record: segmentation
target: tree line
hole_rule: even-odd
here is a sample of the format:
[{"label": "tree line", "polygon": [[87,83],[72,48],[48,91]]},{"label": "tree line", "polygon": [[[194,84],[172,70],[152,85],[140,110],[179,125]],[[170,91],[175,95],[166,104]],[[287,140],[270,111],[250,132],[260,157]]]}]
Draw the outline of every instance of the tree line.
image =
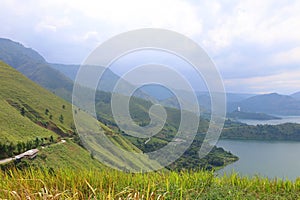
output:
[{"label": "tree line", "polygon": [[2,159],[14,156],[22,153],[28,150],[42,146],[51,144],[55,142],[53,136],[48,137],[50,138],[44,137],[45,138],[40,138],[36,137],[34,140],[30,140],[26,142],[17,142],[16,144],[12,142],[8,142],[4,143],[0,142],[0,159]]}]

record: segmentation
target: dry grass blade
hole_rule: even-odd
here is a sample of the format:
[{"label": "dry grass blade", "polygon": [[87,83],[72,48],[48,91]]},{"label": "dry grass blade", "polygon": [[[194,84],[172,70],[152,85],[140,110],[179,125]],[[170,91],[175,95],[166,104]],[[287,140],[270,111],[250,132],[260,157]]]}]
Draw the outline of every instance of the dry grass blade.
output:
[{"label": "dry grass blade", "polygon": [[91,186],[87,180],[85,180],[86,183],[92,192],[95,197],[96,195],[96,189],[95,189]]}]

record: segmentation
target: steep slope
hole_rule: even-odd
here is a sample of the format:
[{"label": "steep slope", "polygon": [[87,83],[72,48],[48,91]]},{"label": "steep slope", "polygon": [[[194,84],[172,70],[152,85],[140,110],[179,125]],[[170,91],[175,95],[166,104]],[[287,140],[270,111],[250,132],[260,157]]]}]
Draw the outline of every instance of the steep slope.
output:
[{"label": "steep slope", "polygon": [[[54,139],[58,137],[65,137],[72,138],[65,144],[58,144],[57,148],[51,146],[41,149],[41,154],[45,154],[49,158],[40,157],[38,163],[43,164],[55,163],[55,166],[68,165],[73,163],[81,166],[85,164],[83,160],[96,164],[92,161],[90,155],[86,150],[71,141],[76,137],[74,128],[71,104],[31,81],[13,68],[2,62],[0,62],[0,135],[0,143],[5,144],[31,141],[37,138],[53,137]],[[103,129],[103,131],[111,140],[114,144],[128,151],[141,152],[137,148],[119,134],[99,122]],[[78,115],[84,111],[77,110]],[[87,120],[92,121],[93,119],[87,117]],[[82,160],[78,163],[75,159]],[[134,163],[139,163],[134,160],[131,161]],[[84,158],[80,158],[77,156],[84,156]],[[69,159],[62,159],[67,156]],[[10,151],[8,155],[13,155]],[[71,157],[72,162],[69,162]]]},{"label": "steep slope", "polygon": [[278,93],[272,93],[270,94],[256,95],[240,102],[231,104],[228,110],[231,111],[236,110],[238,106],[240,107],[241,111],[250,112],[258,112],[270,114],[287,115],[300,115],[300,101],[297,100],[290,96],[277,94]]},{"label": "steep slope", "polygon": [[24,47],[22,44],[6,39],[0,38],[0,60],[1,60],[13,67],[32,80],[45,88],[49,89],[49,90],[54,92],[65,99],[71,100],[71,93],[73,85],[71,80],[66,77],[58,71],[51,68],[42,56],[37,52],[32,49]]},{"label": "steep slope", "polygon": [[[120,78],[119,76],[118,76],[110,70],[109,69],[104,72],[104,73],[101,80],[100,81],[99,87],[98,89],[103,91],[110,92],[112,91],[114,86],[116,83]],[[76,77],[78,71],[80,67],[80,65],[73,65],[55,64],[50,64],[51,67],[59,71],[69,78],[74,81]],[[104,67],[100,67],[99,65],[99,69],[104,70],[105,70]]]},{"label": "steep slope", "polygon": [[0,61],[0,124],[1,136],[0,134],[1,141],[9,140],[10,141],[25,141],[31,139],[33,139],[38,136],[40,137],[52,135],[56,132],[61,135],[67,135],[73,132],[72,128],[73,124],[72,118],[71,105],[67,102],[56,96],[45,89],[37,85],[11,67]]},{"label": "steep slope", "polygon": [[[98,87],[97,89],[101,91],[109,92],[113,91],[116,84],[121,78],[116,74],[109,69],[110,68],[106,68],[99,66],[97,66],[98,70],[104,71],[102,76],[100,80],[99,81]],[[79,65],[75,65],[55,64],[49,64],[52,68],[60,72],[73,81],[75,81],[76,76],[81,66]],[[134,94],[134,96],[148,100],[153,100],[154,98],[147,94],[143,91],[141,89],[137,89]],[[134,87],[133,85],[128,82],[123,80],[123,82],[122,89],[127,90]]]},{"label": "steep slope", "polygon": [[[34,97],[25,97],[22,93],[18,96],[21,98],[14,97],[10,99],[9,87],[3,90],[8,94],[3,98],[19,112],[36,124],[49,129],[53,130],[63,136],[73,132],[74,127],[71,114],[71,106],[66,101],[62,102],[58,102],[51,98],[59,98],[53,95],[47,97],[50,93],[45,90],[41,91],[33,87],[29,90],[22,88],[16,94],[23,90],[28,94],[35,90]],[[122,134],[119,128],[115,126],[114,121],[111,115],[110,102],[104,94],[111,94],[100,91],[100,99],[96,98],[98,115],[99,123],[103,128],[105,133],[111,140],[115,144],[126,150],[133,151],[141,151],[134,146],[135,145],[143,151],[148,152],[160,148],[168,143],[174,136],[180,120],[180,112],[175,109],[167,108],[168,118],[165,128],[158,134],[156,138],[145,145],[145,141],[141,140],[137,140]],[[31,75],[27,70],[31,70],[34,75],[31,79],[40,80],[39,83],[43,86],[44,80],[47,80],[46,88],[53,88],[54,93],[64,97],[70,93],[70,87],[63,85],[59,85],[65,80],[56,79],[62,75],[59,73],[43,73],[38,76],[38,72],[43,71],[40,67],[40,62],[44,66],[44,60],[34,51],[24,48],[21,44],[5,40],[4,44],[8,43],[7,49],[2,49],[0,53],[6,56],[2,59],[7,59],[8,61],[19,66],[15,67],[26,75]],[[148,111],[152,103],[138,98],[132,98],[132,115],[135,121],[142,126],[148,123],[149,118]],[[185,163],[193,157],[193,167],[199,167],[201,161],[201,166],[207,165],[206,161],[202,161],[197,157],[196,148],[193,148],[193,155],[186,158],[180,163]],[[207,128],[207,121],[203,121],[200,125],[199,132],[201,135]],[[122,159],[110,154],[104,155],[102,150],[100,150],[101,157],[106,156],[118,160],[122,163]],[[143,160],[138,161],[132,158],[132,164],[138,166],[143,164]],[[95,146],[99,137],[86,145]],[[222,149],[223,155],[230,155]],[[31,58],[35,63],[37,65],[31,65]],[[202,141],[201,137],[197,142],[201,144]],[[26,86],[26,81],[21,85]],[[19,60],[18,56],[24,58]],[[49,69],[47,63],[47,67],[42,69]],[[13,131],[18,132],[18,128]],[[85,122],[89,123],[90,119]],[[51,85],[54,81],[55,85]],[[53,103],[55,106],[51,107]],[[12,50],[14,46],[15,50]]]}]

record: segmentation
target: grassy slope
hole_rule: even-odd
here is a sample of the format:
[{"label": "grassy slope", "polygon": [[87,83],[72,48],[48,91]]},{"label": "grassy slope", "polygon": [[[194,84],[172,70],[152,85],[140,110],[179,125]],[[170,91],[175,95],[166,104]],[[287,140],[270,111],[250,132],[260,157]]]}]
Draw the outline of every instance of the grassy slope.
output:
[{"label": "grassy slope", "polygon": [[90,153],[71,141],[72,140],[67,140],[66,143],[59,143],[51,145],[40,150],[40,156],[39,156],[31,163],[41,166],[46,166],[49,168],[57,169],[60,168],[64,168],[76,170],[89,169],[99,169],[99,165],[100,166],[104,167],[96,160],[91,157]]},{"label": "grassy slope", "polygon": [[[52,135],[59,137],[55,133],[47,129],[40,124],[45,123],[51,124],[51,128],[55,127],[60,130],[60,134],[71,135],[73,131],[72,128],[73,120],[71,104],[60,98],[43,88],[37,85],[11,67],[0,61],[0,142],[13,142],[33,140],[37,137],[44,137]],[[85,168],[88,162],[95,163],[90,157],[90,153],[73,143],[72,148],[59,149],[64,147],[59,145],[57,149],[51,146],[49,148],[42,150],[47,156],[46,164],[50,166],[58,166],[66,164],[70,162],[73,166],[80,165]],[[139,150],[127,140],[104,125],[100,123],[104,131],[115,144],[129,151],[139,152]],[[64,116],[63,124],[59,119],[60,115]],[[88,123],[93,122],[88,116],[86,119]],[[24,117],[21,113],[23,107],[25,111]],[[48,114],[44,113],[46,109],[50,110]],[[80,161],[81,156],[87,160]],[[50,154],[52,147],[54,153]],[[74,153],[75,157],[69,156]],[[83,112],[78,110],[78,114]],[[59,158],[55,161],[54,156],[55,157]],[[52,115],[52,119],[50,119],[50,115]],[[63,157],[64,159],[58,159]],[[134,159],[132,162],[136,162]]]},{"label": "grassy slope", "polygon": [[[19,141],[24,141],[38,137],[53,135],[54,133],[36,124],[39,122],[51,122],[53,126],[57,126],[61,131],[66,133],[72,131],[71,124],[73,123],[72,119],[71,105],[67,102],[56,96],[45,89],[37,85],[3,62],[0,62],[0,120],[0,128],[1,132],[0,137],[1,141],[9,140],[14,142]],[[25,108],[25,116],[21,116],[21,108]],[[63,115],[64,119],[63,124],[59,120],[60,115]],[[48,115],[44,114],[47,108],[49,111]],[[51,114],[53,120],[49,119]],[[63,109],[63,105],[65,105],[65,109]]]},{"label": "grassy slope", "polygon": [[20,112],[8,104],[5,100],[1,99],[0,100],[0,141],[2,142],[7,141],[11,141],[15,142],[18,141],[22,141],[33,140],[36,136],[43,137],[48,137],[51,135],[55,136],[56,134],[35,124],[29,119],[25,117],[21,116]]}]

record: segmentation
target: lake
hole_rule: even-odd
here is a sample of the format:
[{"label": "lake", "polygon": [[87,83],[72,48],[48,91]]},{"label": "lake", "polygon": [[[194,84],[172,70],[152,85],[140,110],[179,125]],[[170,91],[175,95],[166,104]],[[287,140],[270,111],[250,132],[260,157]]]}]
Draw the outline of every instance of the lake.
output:
[{"label": "lake", "polygon": [[287,178],[291,180],[295,180],[300,174],[300,142],[267,141],[241,140],[220,140],[217,144],[217,146],[222,147],[236,155],[240,158],[237,162],[227,166],[219,171],[217,173],[221,175],[225,172],[230,174],[233,170],[241,175],[245,175],[249,176],[258,175],[273,178],[277,177],[282,178]]},{"label": "lake", "polygon": [[275,125],[285,123],[300,123],[300,116],[277,116],[283,119],[267,120],[255,120],[241,119],[237,120],[243,123],[245,123],[251,125],[264,124]]}]

